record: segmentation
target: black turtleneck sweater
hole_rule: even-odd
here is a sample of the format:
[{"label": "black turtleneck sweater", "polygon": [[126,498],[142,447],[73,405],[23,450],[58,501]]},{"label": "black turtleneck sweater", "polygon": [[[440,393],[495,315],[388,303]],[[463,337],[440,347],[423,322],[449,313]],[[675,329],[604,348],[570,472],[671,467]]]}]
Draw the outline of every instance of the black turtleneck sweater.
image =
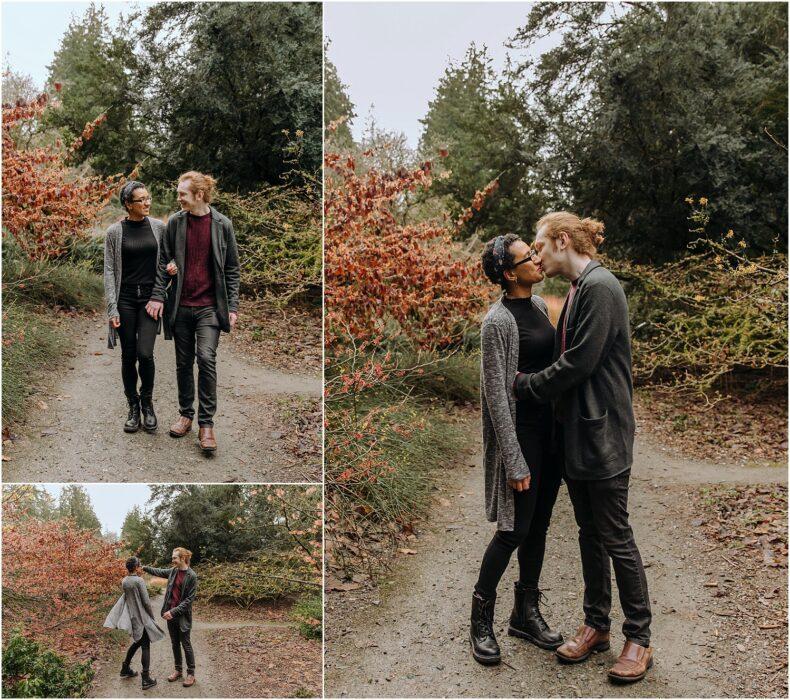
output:
[{"label": "black turtleneck sweater", "polygon": [[153,285],[156,277],[157,267],[158,247],[149,221],[147,217],[141,221],[131,221],[127,219],[122,222],[122,275],[121,284],[126,285]]}]

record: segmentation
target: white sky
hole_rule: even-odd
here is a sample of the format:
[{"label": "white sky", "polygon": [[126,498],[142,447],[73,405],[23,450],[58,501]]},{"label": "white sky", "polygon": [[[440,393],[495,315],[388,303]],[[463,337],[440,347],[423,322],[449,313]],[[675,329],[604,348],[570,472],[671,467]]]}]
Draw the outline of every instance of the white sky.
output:
[{"label": "white sky", "polygon": [[[16,71],[30,75],[38,87],[43,88],[48,74],[47,67],[51,62],[63,35],[73,17],[80,17],[90,6],[90,2],[37,2],[33,0],[27,0],[23,2],[2,1],[2,52],[4,69],[8,65]],[[138,2],[120,2],[109,1],[95,3],[105,7],[111,26],[115,27],[118,17],[122,14],[126,15],[145,4]]]},{"label": "white sky", "polygon": [[[361,134],[372,106],[378,127],[405,133],[412,148],[418,144],[422,128],[419,119],[424,117],[437,84],[451,58],[459,63],[471,42],[487,47],[496,71],[503,68],[508,51],[503,44],[524,24],[532,3],[522,2],[390,2],[360,3],[331,1],[324,4],[324,32],[330,43],[328,57],[336,65],[341,81],[346,84],[357,114],[351,129],[357,139]],[[547,39],[535,48],[539,54],[556,41]]]},{"label": "white sky", "polygon": [[[149,486],[145,484],[81,484],[86,490],[90,498],[94,510],[102,525],[102,531],[112,531],[119,535],[124,520],[129,511],[136,505],[144,508],[151,494]],[[58,499],[65,484],[44,484],[43,488]]]}]

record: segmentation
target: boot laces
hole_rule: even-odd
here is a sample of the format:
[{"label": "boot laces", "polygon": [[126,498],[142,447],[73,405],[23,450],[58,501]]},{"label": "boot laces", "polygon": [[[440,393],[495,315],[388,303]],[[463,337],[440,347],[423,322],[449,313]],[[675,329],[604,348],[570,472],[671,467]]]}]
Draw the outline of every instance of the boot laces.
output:
[{"label": "boot laces", "polygon": [[493,620],[492,601],[484,601],[481,607],[481,613],[478,625],[478,633],[480,637],[488,636],[492,637],[494,636],[493,625]]}]

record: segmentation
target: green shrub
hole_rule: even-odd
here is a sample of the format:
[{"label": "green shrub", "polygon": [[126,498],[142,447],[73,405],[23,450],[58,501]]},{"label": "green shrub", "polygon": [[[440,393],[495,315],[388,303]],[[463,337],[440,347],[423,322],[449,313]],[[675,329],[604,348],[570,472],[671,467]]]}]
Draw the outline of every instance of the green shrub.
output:
[{"label": "green shrub", "polygon": [[2,654],[2,682],[3,696],[20,698],[37,697],[84,697],[89,689],[94,673],[90,661],[79,663],[70,663],[53,651],[42,647],[39,643],[26,638],[16,629],[7,641]]},{"label": "green shrub", "polygon": [[103,275],[104,257],[104,237],[91,236],[87,238],[78,240],[73,243],[65,257],[65,261],[71,263],[80,268],[88,271],[97,275]]},{"label": "green shrub", "polygon": [[298,602],[292,607],[291,614],[294,620],[298,622],[300,634],[307,639],[318,639],[322,638],[323,604],[321,594],[307,596]]},{"label": "green shrub", "polygon": [[101,307],[104,292],[102,278],[93,271],[87,257],[78,265],[68,259],[52,261],[48,260],[38,261],[30,261],[7,236],[3,242],[3,277],[2,284],[4,305],[10,302],[44,307],[50,310],[57,307],[79,311],[94,311]]},{"label": "green shrub", "polygon": [[299,296],[320,305],[322,279],[321,184],[310,178],[303,177],[281,186],[271,186],[244,195],[225,192],[215,194],[213,201],[219,211],[231,218],[239,247],[242,292],[254,296],[264,296],[283,304]]},{"label": "green shrub", "polygon": [[198,595],[204,601],[230,602],[246,607],[255,603],[275,601],[279,599],[294,599],[320,588],[320,580],[316,576],[315,570],[300,553],[286,552],[261,552],[242,562],[216,562],[203,561],[196,567],[200,580]]}]

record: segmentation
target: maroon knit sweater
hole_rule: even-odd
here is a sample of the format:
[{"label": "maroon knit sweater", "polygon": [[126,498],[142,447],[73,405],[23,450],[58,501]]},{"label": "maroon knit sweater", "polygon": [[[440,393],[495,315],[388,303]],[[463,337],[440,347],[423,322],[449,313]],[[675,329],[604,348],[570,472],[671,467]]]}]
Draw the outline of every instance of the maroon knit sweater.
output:
[{"label": "maroon knit sweater", "polygon": [[193,307],[212,306],[216,305],[216,301],[212,268],[211,233],[211,213],[201,216],[196,216],[190,213],[187,217],[185,264],[182,289],[179,305]]}]

